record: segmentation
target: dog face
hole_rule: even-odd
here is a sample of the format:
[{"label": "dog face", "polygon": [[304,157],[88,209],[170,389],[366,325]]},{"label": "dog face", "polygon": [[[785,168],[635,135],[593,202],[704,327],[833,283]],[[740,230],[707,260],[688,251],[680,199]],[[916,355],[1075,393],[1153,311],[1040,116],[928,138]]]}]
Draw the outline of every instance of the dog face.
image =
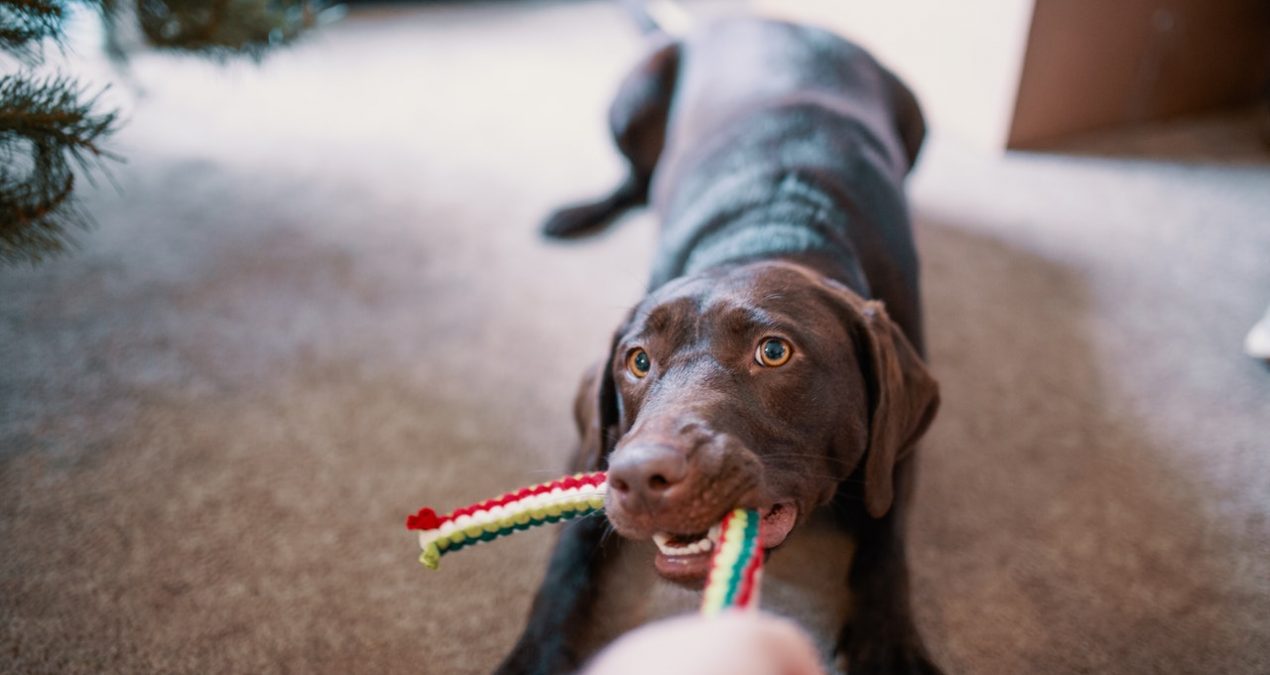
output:
[{"label": "dog face", "polygon": [[877,302],[866,302],[846,288],[796,264],[766,262],[721,269],[669,283],[643,300],[616,334],[608,363],[584,383],[576,413],[595,468],[607,463],[610,487],[605,512],[616,530],[625,537],[657,541],[656,570],[665,578],[689,584],[703,580],[717,534],[708,530],[736,507],[757,508],[763,515],[761,543],[766,550],[778,546],[812,510],[830,501],[839,485],[864,461],[867,508],[878,518],[890,508],[892,467],[926,427],[937,408],[937,388],[914,351]]}]

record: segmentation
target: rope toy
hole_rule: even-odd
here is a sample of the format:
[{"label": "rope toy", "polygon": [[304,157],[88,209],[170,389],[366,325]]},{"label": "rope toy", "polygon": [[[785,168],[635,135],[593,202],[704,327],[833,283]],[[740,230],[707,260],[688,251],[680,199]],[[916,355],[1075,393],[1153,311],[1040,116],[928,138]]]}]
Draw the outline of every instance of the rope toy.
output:
[{"label": "rope toy", "polygon": [[441,555],[481,542],[489,541],[532,527],[587,515],[602,508],[607,485],[605,473],[581,474],[521,489],[438,516],[432,509],[426,507],[406,519],[407,529],[420,531],[419,540],[422,551],[420,562],[429,569],[437,569]]},{"label": "rope toy", "polygon": [[[420,562],[429,569],[437,569],[442,556],[482,542],[490,541],[533,527],[572,519],[602,511],[607,487],[607,475],[603,472],[575,475],[521,489],[440,515],[427,506],[405,519],[407,529],[419,532]],[[744,608],[756,607],[763,560],[759,539],[761,520],[758,510],[736,509],[725,516],[719,527],[719,539],[715,547],[701,609],[702,614],[713,617],[729,607]]]},{"label": "rope toy", "polygon": [[721,539],[713,557],[701,608],[702,614],[713,617],[729,607],[746,607],[757,606],[758,585],[763,559],[759,538],[761,519],[757,510],[750,509],[736,509],[725,516],[721,524]]}]

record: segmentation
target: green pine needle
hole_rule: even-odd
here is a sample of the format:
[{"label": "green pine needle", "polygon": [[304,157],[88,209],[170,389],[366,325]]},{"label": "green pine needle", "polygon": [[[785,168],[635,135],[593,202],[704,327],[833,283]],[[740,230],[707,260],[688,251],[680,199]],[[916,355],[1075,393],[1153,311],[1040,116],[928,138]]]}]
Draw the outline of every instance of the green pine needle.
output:
[{"label": "green pine needle", "polygon": [[0,49],[24,61],[37,61],[40,55],[39,46],[40,41],[50,38],[56,40],[60,37],[66,12],[65,3],[57,0],[4,0],[0,5]]},{"label": "green pine needle", "polygon": [[0,263],[39,260],[49,254],[64,250],[73,231],[87,226],[89,220],[72,202],[76,168],[89,169],[112,156],[101,148],[100,141],[115,129],[116,112],[96,113],[96,96],[88,97],[74,80],[61,76],[40,79],[22,76],[0,76]]}]

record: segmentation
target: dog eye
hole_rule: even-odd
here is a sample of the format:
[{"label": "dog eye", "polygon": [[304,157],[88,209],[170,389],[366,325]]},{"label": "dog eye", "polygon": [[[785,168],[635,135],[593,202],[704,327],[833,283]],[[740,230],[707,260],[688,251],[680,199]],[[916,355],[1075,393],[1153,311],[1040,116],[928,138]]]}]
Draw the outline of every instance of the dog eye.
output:
[{"label": "dog eye", "polygon": [[756,352],[756,361],[761,365],[768,367],[779,367],[788,362],[792,354],[792,347],[787,341],[779,338],[768,338],[760,343]]},{"label": "dog eye", "polygon": [[631,351],[627,358],[627,368],[636,378],[642,378],[647,375],[651,367],[651,359],[645,350],[637,348]]}]

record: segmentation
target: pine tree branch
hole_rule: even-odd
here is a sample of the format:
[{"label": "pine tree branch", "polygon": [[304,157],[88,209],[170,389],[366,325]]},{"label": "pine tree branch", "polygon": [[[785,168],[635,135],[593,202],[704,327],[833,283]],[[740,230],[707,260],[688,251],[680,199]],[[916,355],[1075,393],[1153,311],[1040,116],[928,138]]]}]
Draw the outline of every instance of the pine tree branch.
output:
[{"label": "pine tree branch", "polygon": [[0,50],[4,50],[19,59],[27,62],[38,61],[40,56],[39,42],[48,38],[56,40],[60,38],[66,11],[65,3],[58,0],[5,0],[0,3]]},{"label": "pine tree branch", "polygon": [[86,152],[96,156],[102,153],[95,142],[111,129],[115,118],[114,112],[96,117],[91,110],[96,101],[96,96],[85,101],[78,85],[71,78],[59,76],[37,79],[20,76],[0,76],[0,101],[5,101],[0,111],[0,134],[15,134],[26,138],[37,145],[61,145],[79,155]]},{"label": "pine tree branch", "polygon": [[306,28],[312,26],[323,3],[319,0],[140,0],[137,4],[138,20],[148,42],[158,48],[200,53],[217,58],[243,55],[258,59],[270,48],[287,43]]},{"label": "pine tree branch", "polygon": [[[0,76],[0,263],[33,262],[66,248],[74,231],[89,226],[89,216],[76,206],[73,195],[77,170],[94,170],[106,159],[117,159],[103,150],[100,142],[115,130],[117,111],[95,112],[97,97],[88,97],[74,80],[59,76],[41,79],[28,75]],[[219,58],[242,55],[258,59],[270,48],[287,42],[315,23],[326,0],[0,0],[0,50],[30,64],[40,62],[44,40],[61,41],[68,4],[75,2],[100,8],[109,31],[131,7],[146,39],[155,47]]]},{"label": "pine tree branch", "polygon": [[21,76],[2,76],[0,80],[0,192],[0,262],[37,261],[47,254],[63,250],[68,243],[72,230],[86,227],[89,221],[85,214],[75,207],[71,199],[75,183],[75,168],[90,169],[104,160],[115,158],[100,147],[100,141],[114,130],[117,112],[95,113],[97,97],[87,97],[73,80],[58,75],[44,80]]}]

